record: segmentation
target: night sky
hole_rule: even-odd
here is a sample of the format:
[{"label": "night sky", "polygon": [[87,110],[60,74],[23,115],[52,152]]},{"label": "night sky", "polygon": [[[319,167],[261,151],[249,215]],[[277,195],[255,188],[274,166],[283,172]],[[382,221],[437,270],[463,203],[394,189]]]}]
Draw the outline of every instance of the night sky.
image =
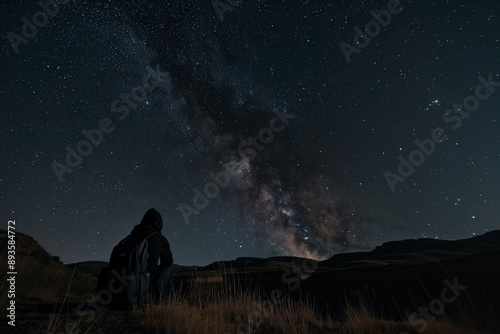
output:
[{"label": "night sky", "polygon": [[[37,1],[2,2],[1,97],[0,188],[1,228],[7,228],[7,219],[16,219],[17,231],[29,234],[65,263],[92,260],[108,260],[113,246],[130,232],[152,206],[163,214],[165,236],[170,241],[175,263],[204,265],[220,259],[296,255],[321,259],[332,255],[317,246],[319,240],[330,240],[336,253],[370,250],[386,241],[423,237],[445,239],[467,238],[500,228],[500,85],[500,1],[401,1],[399,6],[391,1],[229,1],[174,1],[69,1],[47,15],[36,15],[36,35],[32,28],[33,15],[42,10]],[[385,25],[378,33],[372,13],[391,8],[391,20],[382,14],[378,18]],[[419,153],[415,139],[427,145],[427,154]],[[78,147],[86,156],[66,158],[69,150],[77,153]],[[91,143],[83,131],[90,131],[97,146]],[[369,32],[354,36],[368,24]],[[197,191],[207,194],[193,201]],[[401,163],[405,178],[397,173]],[[229,168],[230,180],[222,177]],[[212,178],[219,173],[218,186]]]}]

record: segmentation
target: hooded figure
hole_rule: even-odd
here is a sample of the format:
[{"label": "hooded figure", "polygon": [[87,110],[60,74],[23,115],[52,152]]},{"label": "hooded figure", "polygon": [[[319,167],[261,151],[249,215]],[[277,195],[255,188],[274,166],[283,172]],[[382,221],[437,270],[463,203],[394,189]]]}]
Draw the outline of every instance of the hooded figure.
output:
[{"label": "hooded figure", "polygon": [[[133,228],[131,235],[136,236],[141,239],[155,232],[157,233],[149,237],[148,242],[149,248],[148,268],[151,274],[152,292],[154,297],[158,299],[173,288],[173,258],[168,240],[160,233],[163,227],[163,222],[161,214],[155,209],[151,208],[144,215],[140,223]],[[158,259],[160,262],[158,265]]]}]

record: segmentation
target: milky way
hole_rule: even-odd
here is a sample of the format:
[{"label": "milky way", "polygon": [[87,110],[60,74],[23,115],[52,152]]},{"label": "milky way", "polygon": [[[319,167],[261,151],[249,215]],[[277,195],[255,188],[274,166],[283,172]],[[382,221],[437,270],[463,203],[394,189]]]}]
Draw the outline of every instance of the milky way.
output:
[{"label": "milky way", "polygon": [[[67,262],[108,259],[113,246],[131,230],[148,208],[155,207],[162,213],[176,263],[201,264],[244,256],[292,255],[323,259],[337,253],[369,250],[386,241],[422,237],[445,239],[465,238],[498,228],[500,178],[498,172],[500,89],[490,95],[456,132],[442,118],[444,111],[474,92],[479,74],[500,82],[499,6],[496,1],[435,3],[401,1],[402,8],[370,43],[347,57],[341,45],[355,45],[356,33],[377,18],[370,12],[388,9],[388,1],[292,2],[242,2],[232,10],[219,14],[211,1],[155,1],[121,1],[69,2],[16,51],[7,34],[23,34],[23,16],[30,20],[40,8],[37,3],[3,4],[2,30],[5,36],[0,64],[4,81],[0,87],[4,103],[2,110],[1,183],[2,222],[15,217],[19,231],[33,235],[44,247]],[[416,139],[423,140],[439,125],[450,137],[392,192],[384,175],[388,171],[397,174],[398,156],[409,158]],[[66,164],[67,146],[76,152],[87,131],[98,129],[104,118],[114,130],[103,134],[102,142],[61,178],[54,172],[54,162]],[[132,99],[137,89],[157,77],[156,85],[146,90],[143,98]]]}]

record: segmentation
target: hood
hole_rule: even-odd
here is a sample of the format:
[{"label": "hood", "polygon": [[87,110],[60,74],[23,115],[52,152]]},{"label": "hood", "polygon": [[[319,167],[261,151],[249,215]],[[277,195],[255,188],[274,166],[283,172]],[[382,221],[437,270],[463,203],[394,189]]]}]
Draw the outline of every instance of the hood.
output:
[{"label": "hood", "polygon": [[149,226],[154,228],[161,232],[163,226],[163,222],[161,214],[156,210],[156,209],[152,208],[146,212],[141,221],[140,224],[141,225]]}]

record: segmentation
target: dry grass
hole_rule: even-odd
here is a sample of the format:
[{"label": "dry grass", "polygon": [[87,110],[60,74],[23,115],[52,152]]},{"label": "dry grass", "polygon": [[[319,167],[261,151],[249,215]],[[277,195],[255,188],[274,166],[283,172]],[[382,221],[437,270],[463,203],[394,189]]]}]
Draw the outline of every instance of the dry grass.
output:
[{"label": "dry grass", "polygon": [[[414,327],[410,326],[409,322],[398,322],[384,319],[384,315],[377,312],[377,300],[376,295],[365,290],[357,290],[350,293],[346,294],[346,305],[341,315],[343,328],[342,333],[351,334],[376,334],[380,333],[395,334],[407,333],[444,334],[450,333],[457,334],[478,334],[495,333],[495,331],[480,331],[473,328],[484,327],[494,328],[494,324],[479,323],[475,317],[478,314],[472,314],[466,309],[466,305],[458,299],[454,305],[458,314],[453,321],[445,312],[434,321],[427,322],[425,328],[421,325]],[[411,314],[419,309],[419,306],[414,306],[409,310],[402,313],[407,320]],[[484,319],[495,315],[482,315]],[[457,324],[457,318],[461,319],[460,324]]]},{"label": "dry grass", "polygon": [[[176,291],[162,302],[147,304],[130,314],[138,320],[145,331],[156,333],[181,334],[244,333],[313,334],[328,333],[366,334],[384,333],[399,334],[403,331],[419,333],[406,322],[393,322],[377,312],[377,297],[365,291],[346,292],[346,306],[340,314],[326,314],[325,310],[319,309],[317,303],[305,295],[297,299],[285,297],[273,303],[270,297],[257,290],[245,290],[236,280],[228,278],[227,272],[223,270],[210,277],[201,277],[197,275],[189,281],[189,288],[183,293]],[[64,302],[73,297],[81,301],[87,296],[91,295],[96,285],[96,279],[90,276],[75,273],[49,257],[41,258],[32,256],[40,253],[35,244],[31,245],[23,245],[23,251],[18,253],[16,264],[17,273],[16,280],[16,301],[31,301],[36,300],[44,302],[51,301]],[[463,327],[477,328],[476,320],[470,310],[457,304],[455,308],[462,319],[460,325],[455,324],[444,314],[439,317],[439,321],[430,322],[423,333],[428,334],[453,333],[460,334],[482,334],[487,333]],[[47,333],[55,333],[71,321],[79,326],[83,319],[61,313],[62,306],[50,315]],[[94,332],[100,321],[119,326],[106,310],[97,315],[90,327],[80,333]],[[0,283],[0,291],[8,290],[7,281],[3,279]],[[402,311],[406,316],[418,309],[419,305]],[[7,272],[7,263],[0,260],[0,271]],[[0,298],[1,304],[6,306],[8,294],[4,293]]]},{"label": "dry grass", "polygon": [[[223,282],[207,283],[203,280],[191,280],[188,292],[183,295],[175,291],[172,296],[161,303],[145,305],[135,312],[143,327],[155,333],[178,334],[182,333],[197,334],[226,333],[253,333],[302,334],[313,333],[374,334],[378,333],[399,334],[403,331],[410,333],[418,333],[416,329],[411,327],[407,322],[397,322],[384,319],[383,315],[377,314],[376,300],[374,296],[366,291],[357,291],[350,293],[342,314],[326,315],[309,296],[303,296],[297,300],[283,297],[280,304],[268,303],[262,309],[263,301],[272,299],[256,291],[243,291],[235,281],[229,284]],[[461,334],[481,334],[488,333],[472,329],[460,328],[449,319],[443,317],[439,321],[429,322],[424,334],[452,333]],[[473,328],[476,324],[470,319],[469,326]],[[337,320],[333,321],[333,315]]]},{"label": "dry grass", "polygon": [[324,329],[333,329],[335,325],[331,318],[322,318],[312,301],[307,298],[297,302],[290,299],[284,299],[282,304],[274,305],[269,302],[263,306],[262,301],[269,300],[257,292],[242,291],[236,284],[229,285],[200,283],[196,281],[191,283],[188,294],[182,295],[177,292],[161,303],[153,304],[148,304],[136,311],[136,316],[141,319],[143,326],[157,333],[187,333],[200,334],[223,333],[256,333],[260,332],[300,334],[298,333],[308,333],[311,328]]}]

